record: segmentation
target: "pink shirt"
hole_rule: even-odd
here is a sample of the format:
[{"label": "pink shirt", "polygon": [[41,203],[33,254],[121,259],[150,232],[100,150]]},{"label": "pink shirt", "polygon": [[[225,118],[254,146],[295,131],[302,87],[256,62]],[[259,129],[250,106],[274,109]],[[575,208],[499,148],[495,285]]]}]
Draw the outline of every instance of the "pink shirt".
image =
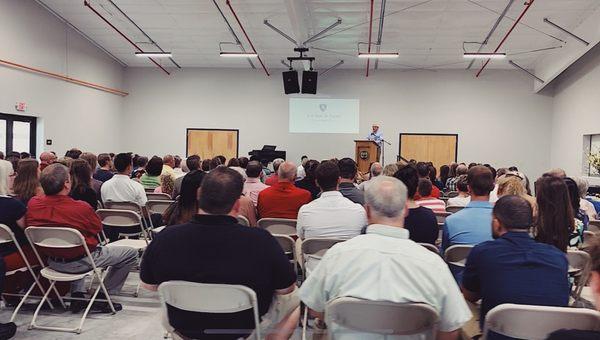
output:
[{"label": "pink shirt", "polygon": [[431,209],[435,213],[442,212],[446,212],[446,206],[444,201],[430,196],[431,197],[425,197],[415,201],[416,204],[423,207]]},{"label": "pink shirt", "polygon": [[259,178],[247,178],[244,184],[243,192],[244,196],[249,197],[254,205],[257,206],[258,196],[261,191],[269,187],[269,186],[262,183]]}]

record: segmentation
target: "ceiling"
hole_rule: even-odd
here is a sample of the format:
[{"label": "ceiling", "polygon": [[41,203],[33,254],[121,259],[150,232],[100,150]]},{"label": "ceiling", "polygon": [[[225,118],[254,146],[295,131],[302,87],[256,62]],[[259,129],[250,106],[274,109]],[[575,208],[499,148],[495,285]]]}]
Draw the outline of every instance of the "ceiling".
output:
[{"label": "ceiling", "polygon": [[[386,0],[381,52],[399,52],[400,58],[379,61],[377,67],[383,69],[466,69],[470,62],[462,57],[463,51],[476,52],[481,44],[464,42],[482,42],[510,0]],[[323,70],[343,60],[342,68],[366,68],[366,61],[357,57],[357,43],[369,41],[370,0],[230,0],[255,47],[268,69],[282,69],[281,60],[294,55],[293,44],[262,23],[266,20],[298,41],[303,41],[342,18],[342,23],[324,34],[324,38],[309,44],[311,56],[316,57],[315,69]],[[164,50],[173,52],[173,58],[181,67],[238,68],[250,68],[247,59],[219,58],[219,42],[234,42],[231,33],[212,0],[111,0],[90,0],[91,5],[103,16],[147,52],[158,50],[112,3],[116,5]],[[543,22],[545,17],[568,29],[574,29],[600,5],[599,0],[536,0],[500,50],[510,56],[505,60],[493,60],[488,67],[497,69],[512,68],[506,60],[510,59],[526,68],[533,68],[543,55],[555,52],[561,45],[578,43],[562,32]],[[155,67],[150,61],[134,56],[134,48],[79,0],[38,0],[69,22],[97,44],[128,66],[141,67]],[[487,53],[493,51],[525,7],[524,0],[516,0],[482,50]],[[216,0],[219,6],[247,50],[251,49],[225,0]],[[374,0],[372,40],[377,41],[382,0]],[[223,45],[223,50],[240,51],[236,45]],[[166,67],[175,67],[168,59],[160,59],[160,63]],[[471,68],[476,71],[481,65],[481,61],[476,61]],[[254,60],[256,67],[261,66]]]}]

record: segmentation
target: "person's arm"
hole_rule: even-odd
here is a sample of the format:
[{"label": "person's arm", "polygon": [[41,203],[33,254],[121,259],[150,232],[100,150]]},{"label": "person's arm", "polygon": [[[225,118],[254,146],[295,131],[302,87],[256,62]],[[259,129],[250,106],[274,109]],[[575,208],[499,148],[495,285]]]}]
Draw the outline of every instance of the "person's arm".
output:
[{"label": "person's arm", "polygon": [[17,226],[18,226],[23,229],[26,229],[27,226],[25,220],[25,216],[22,217],[16,221]]},{"label": "person's arm", "polygon": [[146,284],[148,283],[141,282],[141,284],[142,288],[143,288],[150,291],[157,291],[158,289],[158,285]]},{"label": "person's arm", "polygon": [[475,302],[481,299],[481,280],[479,274],[479,270],[480,266],[478,263],[482,257],[479,246],[475,246],[472,250],[469,255],[466,262],[465,269],[463,273],[463,278],[461,286],[461,290],[465,299],[471,302]]},{"label": "person's arm", "polygon": [[286,288],[282,289],[275,290],[275,294],[278,295],[286,295],[291,293],[297,288],[295,283]]},{"label": "person's arm", "polygon": [[448,226],[446,221],[443,226],[442,239],[441,250],[441,254],[443,255],[446,249],[450,246]]},{"label": "person's arm", "polygon": [[458,331],[460,330],[455,330],[450,332],[446,332],[438,331],[437,334],[436,339],[439,340],[454,340],[459,339],[460,332]]}]

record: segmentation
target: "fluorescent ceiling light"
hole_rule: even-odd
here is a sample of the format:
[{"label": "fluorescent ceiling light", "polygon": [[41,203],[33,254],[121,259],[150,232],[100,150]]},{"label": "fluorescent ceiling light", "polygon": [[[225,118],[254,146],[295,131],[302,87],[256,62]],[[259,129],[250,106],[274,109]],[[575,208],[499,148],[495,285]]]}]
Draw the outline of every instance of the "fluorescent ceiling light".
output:
[{"label": "fluorescent ceiling light", "polygon": [[399,53],[359,53],[358,56],[360,58],[370,58],[374,59],[387,58],[397,58],[399,57]]},{"label": "fluorescent ceiling light", "polygon": [[237,58],[235,57],[244,58],[253,58],[258,56],[258,54],[256,53],[235,52],[220,52],[220,56],[223,57],[232,57]]},{"label": "fluorescent ceiling light", "polygon": [[172,53],[170,52],[135,52],[135,55],[138,57],[158,58],[170,58],[172,57]]},{"label": "fluorescent ceiling light", "polygon": [[463,57],[465,58],[472,59],[501,59],[506,58],[506,53],[464,53]]}]

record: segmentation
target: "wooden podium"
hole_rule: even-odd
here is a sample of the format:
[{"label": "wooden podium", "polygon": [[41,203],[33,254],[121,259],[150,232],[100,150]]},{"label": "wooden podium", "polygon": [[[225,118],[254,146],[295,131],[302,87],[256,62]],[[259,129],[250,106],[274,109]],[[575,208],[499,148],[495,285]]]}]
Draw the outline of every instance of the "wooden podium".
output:
[{"label": "wooden podium", "polygon": [[355,140],[355,159],[357,163],[359,171],[363,173],[369,172],[369,168],[371,163],[379,161],[380,155],[380,149],[377,143],[373,141],[365,140]]}]

